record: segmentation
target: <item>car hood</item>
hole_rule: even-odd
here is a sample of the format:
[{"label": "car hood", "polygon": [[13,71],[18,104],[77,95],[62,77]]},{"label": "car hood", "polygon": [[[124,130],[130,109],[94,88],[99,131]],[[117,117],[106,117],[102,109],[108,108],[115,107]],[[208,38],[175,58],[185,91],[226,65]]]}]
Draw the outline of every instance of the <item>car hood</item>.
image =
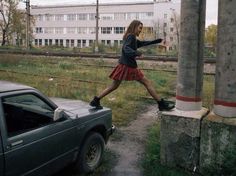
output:
[{"label": "car hood", "polygon": [[78,118],[90,115],[90,116],[99,115],[97,114],[101,115],[105,114],[109,112],[109,114],[111,110],[108,108],[99,109],[93,108],[86,102],[80,100],[76,100],[60,98],[56,98],[52,97],[54,98],[49,98],[59,107],[57,108],[63,109],[65,113],[69,115],[70,117],[74,119],[74,118]]}]

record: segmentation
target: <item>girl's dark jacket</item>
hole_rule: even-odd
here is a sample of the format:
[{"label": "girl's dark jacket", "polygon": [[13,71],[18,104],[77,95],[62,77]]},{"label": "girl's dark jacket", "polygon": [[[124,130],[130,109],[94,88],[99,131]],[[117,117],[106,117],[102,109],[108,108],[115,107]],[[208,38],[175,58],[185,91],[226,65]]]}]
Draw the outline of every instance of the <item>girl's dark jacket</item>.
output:
[{"label": "girl's dark jacket", "polygon": [[162,41],[162,39],[158,39],[151,41],[141,41],[137,39],[136,40],[136,36],[132,34],[129,34],[126,39],[123,41],[122,54],[119,60],[119,63],[122,64],[126,65],[133,68],[137,68],[137,64],[136,59],[137,56],[141,56],[142,54],[141,52],[137,50],[137,48],[153,44],[161,43]]}]

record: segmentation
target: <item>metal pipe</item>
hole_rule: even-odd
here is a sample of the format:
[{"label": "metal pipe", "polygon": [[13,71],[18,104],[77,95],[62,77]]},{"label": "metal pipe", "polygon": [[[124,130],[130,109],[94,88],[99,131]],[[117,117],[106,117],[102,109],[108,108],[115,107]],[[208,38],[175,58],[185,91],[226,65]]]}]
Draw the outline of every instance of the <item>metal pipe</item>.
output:
[{"label": "metal pipe", "polygon": [[98,39],[99,27],[99,23],[98,25],[99,21],[99,0],[97,0],[96,9],[96,14],[95,19],[96,17],[96,34],[95,49],[96,54],[98,51]]}]

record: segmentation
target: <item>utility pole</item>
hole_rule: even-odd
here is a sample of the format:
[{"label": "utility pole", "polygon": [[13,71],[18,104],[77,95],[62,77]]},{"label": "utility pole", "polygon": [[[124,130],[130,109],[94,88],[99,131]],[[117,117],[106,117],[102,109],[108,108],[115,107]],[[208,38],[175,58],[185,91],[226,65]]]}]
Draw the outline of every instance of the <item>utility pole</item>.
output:
[{"label": "utility pole", "polygon": [[96,21],[96,34],[95,49],[96,54],[98,51],[98,40],[99,26],[98,24],[99,20],[99,0],[97,0],[96,7],[96,17],[95,15]]},{"label": "utility pole", "polygon": [[30,49],[30,0],[25,0],[26,6],[26,48],[27,50]]}]

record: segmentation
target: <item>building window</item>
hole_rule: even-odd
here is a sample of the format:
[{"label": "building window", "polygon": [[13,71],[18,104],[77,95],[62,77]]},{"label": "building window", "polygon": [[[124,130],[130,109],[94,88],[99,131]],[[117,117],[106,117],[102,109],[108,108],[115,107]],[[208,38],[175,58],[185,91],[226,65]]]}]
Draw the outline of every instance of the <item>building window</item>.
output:
[{"label": "building window", "polygon": [[81,40],[77,40],[77,47],[81,48]]},{"label": "building window", "polygon": [[143,33],[148,34],[153,34],[153,27],[143,27],[143,31],[142,29]]},{"label": "building window", "polygon": [[55,29],[55,33],[58,34],[63,34],[63,28],[62,27],[58,27],[56,28]]},{"label": "building window", "polygon": [[163,26],[166,27],[167,27],[167,23],[164,23]]},{"label": "building window", "polygon": [[42,39],[37,40],[39,41],[39,46],[42,46]]},{"label": "building window", "polygon": [[89,45],[90,47],[93,46],[94,41],[93,40],[89,40]]},{"label": "building window", "polygon": [[96,14],[94,13],[90,13],[89,16],[89,20],[95,20],[96,18],[95,19]]},{"label": "building window", "polygon": [[38,46],[38,39],[35,39],[34,42],[35,42],[35,46]]},{"label": "building window", "polygon": [[124,14],[126,13],[115,13],[114,15],[114,19],[117,20],[125,20],[126,15]]},{"label": "building window", "polygon": [[63,15],[59,14],[61,15],[55,15],[55,21],[64,21],[64,15]]},{"label": "building window", "polygon": [[54,32],[54,28],[44,28],[44,33],[47,34],[53,34]]},{"label": "building window", "polygon": [[123,34],[125,30],[125,27],[114,27],[114,33],[117,34]]},{"label": "building window", "polygon": [[67,34],[76,34],[76,28],[70,27],[72,28],[66,28],[67,32]]},{"label": "building window", "polygon": [[111,34],[112,30],[112,28],[110,27],[101,27],[101,33],[104,34]]},{"label": "building window", "polygon": [[76,19],[76,14],[68,14],[67,17],[67,21],[75,21]]},{"label": "building window", "polygon": [[102,20],[107,20],[105,21],[109,20],[113,20],[114,19],[114,15],[112,14],[101,14],[100,17]]},{"label": "building window", "polygon": [[85,27],[80,27],[78,28],[77,29],[77,33],[80,34],[87,34],[87,28]]},{"label": "building window", "polygon": [[58,46],[59,46],[59,40],[57,39],[55,39],[55,45]]},{"label": "building window", "polygon": [[94,27],[90,27],[88,28],[89,30],[89,34],[95,34],[96,32],[96,28]]},{"label": "building window", "polygon": [[149,17],[153,17],[154,15],[154,13],[152,12],[146,12],[147,16]]},{"label": "building window", "polygon": [[144,13],[139,13],[139,18],[142,19],[148,19],[153,18],[153,12],[142,12]]},{"label": "building window", "polygon": [[82,40],[82,47],[86,47],[86,40]]},{"label": "building window", "polygon": [[52,39],[49,39],[49,46],[52,46]]},{"label": "building window", "polygon": [[42,27],[36,27],[36,33],[43,33]]},{"label": "building window", "polygon": [[139,19],[139,13],[127,13],[127,19],[130,20]]},{"label": "building window", "polygon": [[111,40],[107,40],[107,45],[111,46],[109,45],[111,45]]},{"label": "building window", "polygon": [[54,16],[52,15],[47,14],[48,15],[45,15],[46,22],[47,21],[54,21]]},{"label": "building window", "polygon": [[45,39],[44,42],[45,42],[45,46],[48,46],[48,39]]},{"label": "building window", "polygon": [[60,39],[59,42],[60,42],[60,46],[63,46],[63,39]]},{"label": "building window", "polygon": [[164,14],[164,19],[167,19],[167,14]]},{"label": "building window", "polygon": [[43,21],[43,15],[38,15],[37,18],[38,21]]},{"label": "building window", "polygon": [[74,47],[75,42],[74,41],[72,38],[71,43],[71,47]]},{"label": "building window", "polygon": [[118,46],[118,40],[114,40],[114,46]]},{"label": "building window", "polygon": [[170,41],[173,41],[174,40],[173,37],[170,37]]},{"label": "building window", "polygon": [[66,43],[66,47],[69,47],[70,46],[70,42],[67,38]]},{"label": "building window", "polygon": [[174,28],[172,26],[170,29],[170,32],[174,32]]},{"label": "building window", "polygon": [[78,15],[78,20],[87,20],[87,14],[83,13],[79,14]]},{"label": "building window", "polygon": [[174,23],[174,18],[172,18],[170,19],[171,23]]}]

